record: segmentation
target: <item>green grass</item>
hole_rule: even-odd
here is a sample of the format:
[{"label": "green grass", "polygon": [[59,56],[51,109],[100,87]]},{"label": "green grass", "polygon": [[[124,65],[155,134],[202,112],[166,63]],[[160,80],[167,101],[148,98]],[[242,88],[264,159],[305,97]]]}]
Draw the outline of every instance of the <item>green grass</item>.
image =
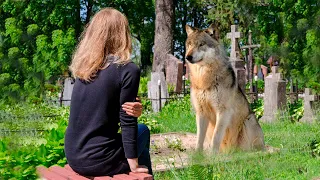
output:
[{"label": "green grass", "polygon": [[320,158],[313,156],[309,145],[312,140],[320,137],[320,124],[303,124],[287,122],[279,122],[272,124],[262,124],[262,128],[264,132],[266,145],[279,148],[278,152],[271,153],[265,152],[236,152],[224,155],[223,154],[203,157],[199,156],[190,155],[193,161],[189,167],[182,170],[177,170],[173,169],[168,172],[155,174],[156,179],[208,179],[311,179],[315,177],[320,177]]},{"label": "green grass", "polygon": [[[319,156],[313,156],[310,146],[310,143],[314,140],[320,141],[320,122],[313,124],[293,123],[289,120],[278,122],[271,124],[261,123],[265,138],[266,145],[278,148],[278,152],[271,153],[263,152],[235,152],[228,154],[222,154],[209,156],[205,156],[197,154],[190,154],[191,160],[190,166],[184,169],[175,169],[162,173],[155,173],[155,179],[179,179],[183,180],[196,179],[202,180],[209,179],[310,179],[316,177],[320,177],[320,160]],[[51,124],[45,129],[51,129],[53,125],[61,128],[56,131],[49,131],[45,138],[47,144],[43,148],[43,152],[33,150],[43,143],[38,137],[28,137],[22,138],[17,136],[3,137],[2,145],[0,137],[0,177],[14,177],[17,179],[23,179],[26,177],[35,177],[34,166],[40,163],[49,166],[58,162],[61,164],[65,163],[63,151],[63,137],[68,116],[68,108],[64,108],[49,106],[31,106],[26,107],[19,105],[12,107],[0,106],[0,115],[1,119],[0,124],[3,128],[24,130],[27,126],[29,128],[46,127],[45,124]],[[168,103],[159,114],[148,114],[142,119],[149,123],[155,129],[154,133],[177,132],[188,132],[195,133],[196,129],[195,116],[190,103],[190,97],[186,96],[185,98]],[[52,122],[42,116],[48,114],[60,114],[56,122]],[[25,149],[18,149],[13,151],[14,144],[23,145]],[[36,124],[34,120],[35,117],[40,117]],[[16,118],[18,117],[28,117],[26,118]],[[15,116],[14,120],[10,119]]]},{"label": "green grass", "polygon": [[196,132],[196,128],[195,115],[190,102],[190,96],[186,96],[186,97],[172,101],[162,109],[162,111],[158,114],[153,117],[155,118],[160,125],[160,133],[171,132],[190,132],[194,133]]},{"label": "green grass", "polygon": [[[184,169],[175,169],[162,173],[155,173],[155,179],[179,179],[183,180],[192,179],[197,179],[201,180],[208,179],[294,179],[311,179],[316,177],[320,177],[320,158],[312,155],[312,151],[310,147],[311,140],[320,139],[320,123],[310,124],[299,123],[297,122],[293,123],[289,120],[271,123],[260,123],[264,133],[266,145],[280,149],[275,153],[261,152],[235,152],[223,155],[223,154],[208,156],[202,156],[190,154],[192,160],[191,165]],[[154,117],[160,125],[160,132],[190,132],[195,133],[196,129],[195,116],[190,104],[188,97],[187,98],[173,102],[166,106],[159,114]]]}]

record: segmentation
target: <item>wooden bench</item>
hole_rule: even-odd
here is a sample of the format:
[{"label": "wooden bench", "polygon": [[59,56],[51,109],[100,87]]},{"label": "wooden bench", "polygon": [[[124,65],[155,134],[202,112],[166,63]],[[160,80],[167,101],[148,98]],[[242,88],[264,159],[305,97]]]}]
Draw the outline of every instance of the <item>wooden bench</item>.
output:
[{"label": "wooden bench", "polygon": [[64,168],[59,166],[52,166],[48,168],[47,168],[43,166],[38,166],[37,169],[37,173],[42,180],[112,180],[153,180],[153,176],[145,173],[134,173],[130,172],[129,174],[121,174],[115,175],[112,177],[107,176],[95,177],[85,177],[80,175],[73,171],[69,165],[67,163]]}]

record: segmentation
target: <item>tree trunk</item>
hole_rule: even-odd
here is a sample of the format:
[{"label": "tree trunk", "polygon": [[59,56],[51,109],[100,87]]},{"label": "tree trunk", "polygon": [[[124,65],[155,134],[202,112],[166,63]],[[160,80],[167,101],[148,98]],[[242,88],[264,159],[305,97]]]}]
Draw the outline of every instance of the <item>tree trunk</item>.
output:
[{"label": "tree trunk", "polygon": [[75,25],[75,29],[76,37],[78,40],[80,36],[82,31],[82,27],[81,14],[81,0],[77,1],[75,1],[76,5],[74,6],[76,7],[75,14],[76,18],[74,19],[76,20]]},{"label": "tree trunk", "polygon": [[86,13],[86,17],[85,24],[89,23],[92,13],[93,1],[94,0],[88,0],[86,6],[86,11],[87,9]]},{"label": "tree trunk", "polygon": [[151,58],[152,48],[152,44],[153,44],[151,39],[148,39],[144,38],[140,41],[141,43],[141,60],[142,68],[145,69],[150,65],[151,65]]},{"label": "tree trunk", "polygon": [[152,70],[154,72],[165,72],[165,60],[166,54],[173,54],[173,35],[174,13],[174,7],[173,0],[156,0],[156,17],[155,30],[154,51],[154,56]]}]

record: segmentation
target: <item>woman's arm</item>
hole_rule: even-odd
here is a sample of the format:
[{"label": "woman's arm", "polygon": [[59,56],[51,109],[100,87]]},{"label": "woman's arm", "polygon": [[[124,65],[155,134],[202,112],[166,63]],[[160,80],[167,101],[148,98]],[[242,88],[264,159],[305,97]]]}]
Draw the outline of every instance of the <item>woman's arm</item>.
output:
[{"label": "woman's arm", "polygon": [[[125,110],[125,108],[120,107],[120,122],[122,135],[122,139],[125,155],[128,161],[130,168],[132,172],[149,172],[146,168],[139,166],[138,162],[137,147],[137,118],[128,114]],[[138,67],[132,63],[123,66],[121,73],[121,83],[120,104],[121,106],[129,102],[134,102],[137,96],[140,78],[140,71]]]}]

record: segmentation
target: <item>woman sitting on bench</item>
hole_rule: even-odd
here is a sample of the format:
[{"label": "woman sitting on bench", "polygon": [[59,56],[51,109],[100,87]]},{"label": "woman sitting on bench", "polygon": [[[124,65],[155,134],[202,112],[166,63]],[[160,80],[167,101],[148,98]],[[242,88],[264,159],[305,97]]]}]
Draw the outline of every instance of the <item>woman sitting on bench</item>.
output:
[{"label": "woman sitting on bench", "polygon": [[[150,133],[148,127],[142,124],[137,124],[137,117],[141,116],[142,108],[141,103],[136,101],[140,77],[140,70],[130,59],[132,49],[130,32],[127,18],[120,12],[112,8],[106,8],[99,11],[92,19],[82,34],[80,42],[74,54],[70,69],[76,79],[71,100],[71,104],[69,122],[65,136],[65,152],[68,163],[73,170],[83,176],[110,176],[131,171],[134,172],[143,172],[152,174],[151,164],[149,151],[150,141]],[[121,133],[119,133],[119,125],[121,128]]]}]

